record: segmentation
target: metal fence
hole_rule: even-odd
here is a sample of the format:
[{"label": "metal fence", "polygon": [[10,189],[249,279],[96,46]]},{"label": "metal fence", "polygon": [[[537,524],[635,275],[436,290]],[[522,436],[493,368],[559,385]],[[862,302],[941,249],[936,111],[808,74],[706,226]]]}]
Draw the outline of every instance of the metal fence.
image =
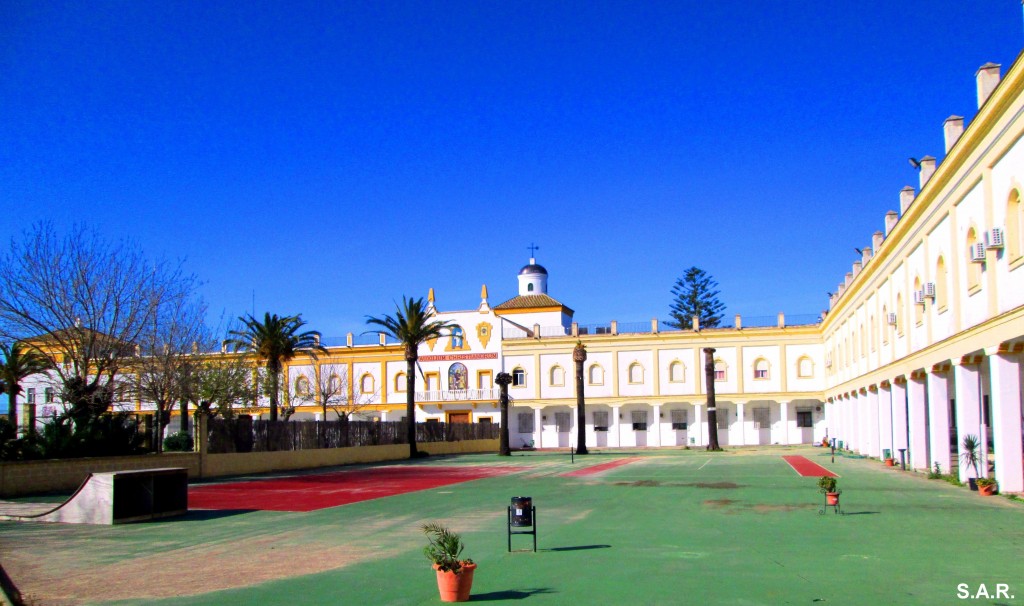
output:
[{"label": "metal fence", "polygon": [[[404,421],[381,422],[365,421],[278,421],[254,420],[248,417],[240,417],[236,419],[210,419],[208,423],[208,452],[213,453],[284,451],[376,445],[406,444],[406,425]],[[428,422],[416,424],[417,442],[457,441],[479,439],[494,439],[498,437],[498,424],[442,423]]]}]

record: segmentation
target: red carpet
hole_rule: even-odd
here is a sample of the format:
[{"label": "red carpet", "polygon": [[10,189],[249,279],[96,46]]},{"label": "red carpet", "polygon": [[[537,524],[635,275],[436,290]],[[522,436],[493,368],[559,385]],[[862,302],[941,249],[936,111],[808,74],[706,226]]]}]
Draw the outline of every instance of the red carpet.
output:
[{"label": "red carpet", "polygon": [[398,466],[394,467],[337,472],[333,473],[190,487],[189,492],[189,509],[240,510],[259,510],[301,512],[310,511],[415,491],[435,488],[483,478],[499,476],[523,469],[507,467],[467,467]]},{"label": "red carpet", "polygon": [[838,475],[802,456],[784,456],[783,458],[800,476],[811,477],[819,477],[823,476],[838,477]]},{"label": "red carpet", "polygon": [[565,477],[581,477],[595,474],[631,463],[641,459],[638,457],[620,459],[607,463],[597,465],[559,475]]}]

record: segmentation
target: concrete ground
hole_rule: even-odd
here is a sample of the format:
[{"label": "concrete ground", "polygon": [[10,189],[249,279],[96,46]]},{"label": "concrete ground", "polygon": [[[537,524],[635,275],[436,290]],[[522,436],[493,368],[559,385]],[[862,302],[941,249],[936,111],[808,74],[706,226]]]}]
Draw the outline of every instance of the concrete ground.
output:
[{"label": "concrete ground", "polygon": [[[511,474],[305,513],[258,511],[194,511],[184,518],[111,527],[0,522],[0,563],[24,595],[39,604],[312,604],[438,604],[433,571],[421,551],[426,541],[418,527],[426,521],[442,521],[464,536],[467,555],[478,563],[471,601],[548,604],[1024,604],[1024,504],[1001,497],[984,498],[965,489],[858,457],[837,456],[834,465],[825,450],[808,447],[767,447],[713,452],[672,450],[602,451],[571,461],[568,453],[532,452],[513,456],[471,455],[420,460],[415,465],[509,465]],[[823,501],[813,477],[799,477],[781,456],[801,454],[838,474],[844,515],[818,514]],[[514,554],[506,551],[506,508],[512,496],[531,496],[537,509],[539,551],[533,554],[529,536],[513,537]],[[629,457],[639,460],[589,476],[568,477],[561,474]]]}]

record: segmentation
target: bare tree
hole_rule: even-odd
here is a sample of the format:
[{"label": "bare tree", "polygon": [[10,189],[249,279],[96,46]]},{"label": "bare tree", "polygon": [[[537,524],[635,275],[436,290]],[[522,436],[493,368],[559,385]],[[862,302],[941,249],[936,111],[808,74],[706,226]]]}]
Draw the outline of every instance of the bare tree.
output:
[{"label": "bare tree", "polygon": [[51,223],[40,223],[25,232],[21,240],[12,240],[9,250],[0,260],[0,339],[21,343],[54,361],[52,369],[63,385],[62,396],[75,418],[87,418],[108,410],[114,398],[115,378],[135,356],[137,347],[145,342],[144,336],[171,309],[194,296],[198,285],[194,276],[185,274],[181,265],[147,259],[135,244],[127,240],[112,242],[80,225],[61,237]]},{"label": "bare tree", "polygon": [[211,416],[220,416],[226,419],[234,418],[237,407],[250,407],[259,395],[258,385],[254,382],[254,358],[236,354],[205,356],[194,370],[188,397],[199,413]]}]

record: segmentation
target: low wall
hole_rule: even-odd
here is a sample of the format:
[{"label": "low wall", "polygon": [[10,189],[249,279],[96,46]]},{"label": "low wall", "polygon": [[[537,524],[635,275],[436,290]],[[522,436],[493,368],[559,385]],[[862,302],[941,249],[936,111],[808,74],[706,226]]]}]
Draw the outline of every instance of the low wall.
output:
[{"label": "low wall", "polygon": [[41,493],[70,491],[76,489],[91,473],[133,470],[137,469],[178,467],[187,469],[190,478],[200,476],[200,455],[196,453],[167,453],[159,455],[153,454],[117,457],[89,457],[85,458],[11,462],[0,463],[0,496],[7,497]]},{"label": "low wall", "polygon": [[[187,469],[190,479],[209,478],[336,466],[350,464],[401,460],[408,457],[408,444],[288,451],[219,454],[177,453],[155,454],[125,457],[89,458],[0,463],[0,498],[51,492],[73,491],[84,481],[89,473],[151,468],[183,467]],[[486,439],[449,442],[418,443],[417,448],[433,455],[496,452],[499,447],[499,439]]]}]

